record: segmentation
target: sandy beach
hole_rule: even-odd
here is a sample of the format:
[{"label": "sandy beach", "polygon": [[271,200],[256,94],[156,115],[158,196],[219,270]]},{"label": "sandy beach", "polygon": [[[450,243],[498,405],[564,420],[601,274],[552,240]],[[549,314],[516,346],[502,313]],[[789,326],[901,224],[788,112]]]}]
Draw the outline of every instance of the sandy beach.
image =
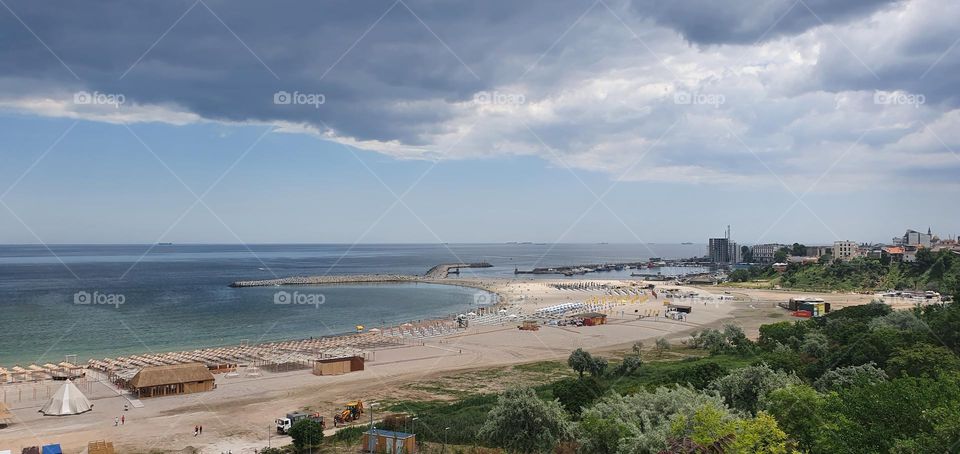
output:
[{"label": "sandy beach", "polygon": [[[633,342],[665,337],[674,341],[686,338],[692,331],[733,321],[754,337],[761,324],[792,319],[786,311],[775,306],[796,292],[684,287],[657,284],[658,298],[632,298],[611,289],[638,285],[638,281],[587,279],[578,280],[450,279],[448,283],[486,289],[499,294],[499,306],[519,316],[493,325],[472,326],[453,335],[425,338],[421,341],[371,350],[365,371],[335,376],[314,376],[307,370],[276,373],[265,372],[259,377],[217,375],[214,391],[182,396],[141,399],[142,407],[122,411],[128,399],[104,382],[97,382],[93,373],[81,388],[96,406],[93,411],[69,417],[44,417],[37,411],[44,402],[42,390],[34,400],[28,387],[54,387],[50,382],[39,385],[18,385],[17,391],[5,385],[4,395],[15,416],[14,423],[0,430],[0,450],[57,442],[68,452],[81,452],[89,441],[110,440],[123,452],[176,452],[191,448],[206,452],[251,453],[269,443],[274,446],[289,443],[289,438],[274,433],[274,419],[294,410],[309,409],[329,416],[347,400],[360,399],[370,402],[402,397],[404,385],[469,370],[564,358],[578,346],[593,352],[611,352],[628,348]],[[544,326],[538,331],[518,331],[518,321],[544,308],[577,301],[606,301],[608,324],[599,326]],[[871,295],[825,294],[820,296],[837,307],[870,302]],[[684,322],[663,317],[664,301],[693,306],[693,311]],[[662,290],[675,287],[681,294],[697,293],[698,297],[678,298],[666,297]],[[579,283],[596,285],[582,290],[556,288],[556,284]],[[195,437],[192,429],[199,424],[204,426],[203,435]],[[114,418],[123,415],[126,423],[114,427]],[[639,317],[660,312],[660,317]]]}]

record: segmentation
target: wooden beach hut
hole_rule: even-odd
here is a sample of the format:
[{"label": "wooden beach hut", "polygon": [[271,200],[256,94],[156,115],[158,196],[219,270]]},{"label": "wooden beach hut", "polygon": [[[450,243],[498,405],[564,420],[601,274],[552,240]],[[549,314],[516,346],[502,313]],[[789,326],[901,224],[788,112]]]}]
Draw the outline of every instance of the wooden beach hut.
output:
[{"label": "wooden beach hut", "polygon": [[361,356],[347,356],[349,357],[329,358],[319,359],[314,362],[313,374],[318,376],[329,375],[336,375],[364,370],[364,358]]},{"label": "wooden beach hut", "polygon": [[213,375],[205,365],[198,363],[187,363],[185,364],[143,367],[129,382],[129,387],[140,397],[154,397],[187,394],[214,390],[215,379]]}]

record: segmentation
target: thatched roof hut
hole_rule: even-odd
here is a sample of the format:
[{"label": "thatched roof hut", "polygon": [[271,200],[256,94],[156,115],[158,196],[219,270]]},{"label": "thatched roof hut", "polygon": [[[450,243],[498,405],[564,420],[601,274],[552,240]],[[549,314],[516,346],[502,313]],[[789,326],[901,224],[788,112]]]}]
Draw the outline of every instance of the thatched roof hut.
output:
[{"label": "thatched roof hut", "polygon": [[194,393],[213,390],[215,379],[213,375],[205,365],[198,363],[158,366],[150,366],[142,368],[127,384],[141,397],[147,397]]}]

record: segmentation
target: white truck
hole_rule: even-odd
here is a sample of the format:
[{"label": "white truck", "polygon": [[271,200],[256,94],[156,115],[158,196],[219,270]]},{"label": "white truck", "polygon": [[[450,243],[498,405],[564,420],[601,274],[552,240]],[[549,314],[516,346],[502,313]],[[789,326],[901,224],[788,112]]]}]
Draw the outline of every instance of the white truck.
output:
[{"label": "white truck", "polygon": [[276,428],[278,434],[287,434],[293,426],[293,425],[302,420],[306,419],[310,419],[320,423],[325,428],[324,418],[318,413],[311,413],[301,412],[297,412],[287,413],[286,417],[276,419]]}]

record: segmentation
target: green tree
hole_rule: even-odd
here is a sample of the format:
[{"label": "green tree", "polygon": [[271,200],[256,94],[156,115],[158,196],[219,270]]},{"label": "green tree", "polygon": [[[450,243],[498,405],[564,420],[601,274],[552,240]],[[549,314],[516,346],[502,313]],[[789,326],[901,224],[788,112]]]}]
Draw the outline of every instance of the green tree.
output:
[{"label": "green tree", "polygon": [[748,282],[751,278],[751,274],[748,270],[744,269],[738,269],[730,272],[727,279],[731,282]]},{"label": "green tree", "polygon": [[642,391],[636,394],[624,396],[617,394],[605,397],[590,407],[584,410],[577,431],[577,440],[581,445],[580,452],[588,453],[601,452],[658,452],[666,448],[672,418],[678,415],[692,416],[696,410],[704,406],[711,406],[729,414],[720,396],[702,393],[686,387],[677,386],[673,388],[661,387],[651,392]]},{"label": "green tree", "polygon": [[827,253],[822,255],[818,258],[818,264],[821,265],[826,265],[832,262],[833,261],[833,257],[831,253]]},{"label": "green tree", "polygon": [[731,324],[727,324],[722,331],[711,328],[704,329],[704,330],[694,334],[690,343],[693,347],[707,350],[714,355],[724,353],[732,353],[747,354],[752,352],[754,347],[753,342],[746,337],[743,331],[739,326]]},{"label": "green tree", "polygon": [[869,323],[870,330],[886,329],[890,329],[907,332],[916,335],[926,335],[928,329],[921,318],[921,313],[910,310],[901,310],[899,311],[893,311],[883,316],[872,319]]},{"label": "green tree", "polygon": [[580,445],[579,452],[585,453],[610,454],[617,454],[620,450],[621,440],[629,436],[636,429],[627,422],[618,418],[605,417],[595,412],[588,412],[578,423],[576,431]]},{"label": "green tree", "polygon": [[713,361],[699,361],[696,363],[679,368],[669,374],[669,380],[682,385],[686,385],[696,389],[704,389],[715,379],[725,376],[729,373],[728,369]]},{"label": "green tree", "polygon": [[790,254],[790,249],[786,248],[787,247],[782,247],[774,253],[774,258],[775,262],[780,263],[786,262],[788,257]]},{"label": "green tree", "polygon": [[572,352],[568,358],[568,366],[578,373],[580,378],[583,378],[584,373],[591,369],[594,365],[594,361],[592,356],[581,348],[578,348]]},{"label": "green tree", "polygon": [[480,437],[495,446],[512,453],[550,453],[559,442],[570,439],[572,435],[571,425],[560,403],[556,401],[544,401],[538,398],[532,388],[512,388],[503,393],[488,414],[487,418],[479,432]]},{"label": "green tree", "polygon": [[662,356],[663,352],[670,350],[671,346],[669,342],[665,338],[661,337],[656,340],[655,347],[658,356]]},{"label": "green tree", "polygon": [[711,445],[722,439],[731,438],[735,431],[735,422],[737,418],[728,410],[722,406],[712,405],[703,405],[691,415],[679,414],[672,418],[670,426],[670,437],[676,439],[687,439],[700,446]]},{"label": "green tree", "polygon": [[764,401],[765,411],[769,412],[778,422],[779,427],[789,434],[801,450],[808,451],[812,449],[823,421],[826,398],[808,385],[802,384],[800,385],[792,385],[771,391]]},{"label": "green tree", "polygon": [[907,376],[936,378],[944,374],[960,371],[960,358],[949,349],[939,346],[934,346],[929,344],[919,343],[910,347],[898,349],[888,360],[886,370],[891,377],[900,377]]},{"label": "green tree", "polygon": [[566,411],[573,415],[579,415],[583,408],[588,406],[605,393],[605,387],[597,380],[593,378],[586,378],[582,379],[572,378],[565,378],[553,383],[552,387],[553,395],[560,403]]},{"label": "green tree", "polygon": [[888,376],[884,370],[877,367],[875,363],[871,362],[862,365],[850,366],[836,368],[826,372],[815,382],[815,388],[822,392],[837,391],[847,387],[869,385],[879,383],[887,380]]},{"label": "green tree", "polygon": [[727,345],[735,352],[741,354],[748,354],[753,352],[754,344],[746,336],[742,328],[734,324],[726,324],[723,332]]},{"label": "green tree", "polygon": [[757,365],[766,364],[775,370],[800,374],[805,374],[811,359],[792,349],[784,345],[780,344],[771,351],[762,352],[751,365]]},{"label": "green tree", "polygon": [[800,383],[800,379],[794,374],[774,370],[763,363],[762,365],[752,366],[734,370],[728,375],[713,381],[707,388],[717,392],[731,408],[743,411],[754,415],[760,407],[761,401],[772,391],[786,386]]},{"label": "green tree", "polygon": [[691,342],[692,347],[708,350],[712,354],[722,354],[728,347],[726,339],[723,333],[716,329],[708,328],[695,334],[694,332]]},{"label": "green tree", "polygon": [[747,263],[751,263],[754,261],[753,252],[751,248],[747,246],[741,246],[741,255],[743,262]]},{"label": "green tree", "polygon": [[796,349],[799,347],[800,342],[808,330],[806,323],[786,321],[762,325],[759,329],[759,345],[764,348],[771,349],[780,344]]},{"label": "green tree", "polygon": [[638,355],[626,355],[622,362],[617,365],[613,372],[617,376],[626,376],[631,375],[642,366],[642,358]]},{"label": "green tree", "polygon": [[[941,343],[955,352],[960,352],[960,305],[955,302],[950,304],[929,305],[923,308],[921,317],[930,330],[930,334]],[[960,294],[955,294],[957,298],[960,298]]]},{"label": "green tree", "polygon": [[817,358],[822,358],[826,356],[829,351],[829,341],[826,335],[818,331],[813,331],[806,333],[800,346],[800,351],[807,355]]},{"label": "green tree", "polygon": [[805,245],[797,243],[793,243],[791,250],[791,256],[798,256],[802,257],[807,255],[807,248]]},{"label": "green tree", "polygon": [[787,445],[787,434],[779,428],[776,419],[764,412],[759,412],[756,417],[743,419],[734,416],[720,408],[709,406],[704,406],[697,410],[692,417],[680,414],[671,421],[671,439],[688,441],[682,445],[692,445],[693,449],[683,449],[678,452],[717,452],[741,454],[785,454],[789,452]]},{"label": "green tree", "polygon": [[293,424],[289,431],[293,444],[297,449],[302,450],[308,447],[317,447],[322,441],[324,436],[322,425],[318,422],[311,419],[303,419]]},{"label": "green tree", "polygon": [[599,357],[593,357],[590,362],[589,369],[590,374],[595,378],[599,378],[603,376],[605,372],[608,367],[608,362],[606,359]]},{"label": "green tree", "polygon": [[[940,438],[950,438],[955,442],[958,436],[955,431],[948,437],[943,436],[957,427],[956,421],[960,421],[960,383],[955,375],[938,380],[910,377],[881,382],[876,384],[846,388],[829,396],[827,401],[825,422],[816,443],[816,452],[891,452],[896,447],[902,452],[905,447],[924,445]],[[942,444],[935,450],[920,450],[912,452],[944,452],[948,444]],[[944,421],[943,417],[952,418]]]}]

